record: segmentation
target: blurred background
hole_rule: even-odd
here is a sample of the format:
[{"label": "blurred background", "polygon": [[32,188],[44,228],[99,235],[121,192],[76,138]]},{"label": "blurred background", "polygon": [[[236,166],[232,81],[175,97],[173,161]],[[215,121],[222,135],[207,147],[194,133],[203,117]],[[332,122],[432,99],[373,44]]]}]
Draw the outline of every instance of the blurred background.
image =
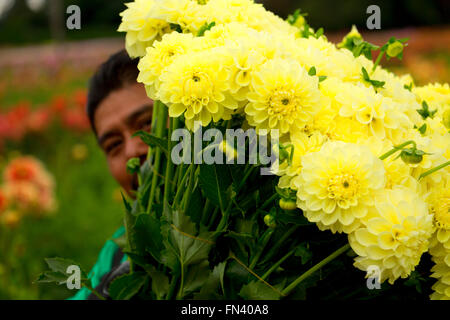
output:
[{"label": "blurred background", "polygon": [[[125,9],[123,0],[0,0],[0,178],[0,212],[5,208],[1,192],[11,192],[6,180],[29,178],[31,172],[46,170],[53,178],[52,190],[54,201],[51,211],[24,216],[18,213],[19,209],[0,213],[0,293],[0,299],[63,299],[75,294],[61,286],[32,284],[45,268],[44,258],[57,256],[74,259],[87,271],[92,267],[103,244],[122,223],[122,208],[120,191],[108,172],[105,160],[90,130],[88,121],[84,113],[87,82],[97,66],[111,54],[124,47],[124,35],[115,32],[120,23],[119,13]],[[402,61],[383,61],[384,65],[398,74],[411,73],[419,86],[431,82],[450,82],[450,0],[386,0],[382,1],[364,0],[266,0],[261,2],[270,10],[284,18],[298,8],[307,13],[307,21],[314,28],[324,27],[328,40],[338,43],[354,23],[367,41],[380,45],[393,36],[411,38]],[[67,17],[66,9],[71,3],[81,7],[81,30],[67,30],[65,26]],[[367,6],[377,4],[381,9],[381,30],[366,30]],[[27,186],[16,192],[20,199],[30,199],[33,195],[32,188]],[[24,156],[31,156],[40,161],[40,168],[32,160],[18,165],[11,162]]]}]

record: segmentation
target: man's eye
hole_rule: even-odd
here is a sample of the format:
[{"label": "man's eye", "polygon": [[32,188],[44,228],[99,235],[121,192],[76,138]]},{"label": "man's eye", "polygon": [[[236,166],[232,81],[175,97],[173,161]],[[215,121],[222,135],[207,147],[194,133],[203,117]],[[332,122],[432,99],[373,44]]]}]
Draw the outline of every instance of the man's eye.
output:
[{"label": "man's eye", "polygon": [[111,143],[110,143],[105,146],[105,152],[108,154],[112,153],[116,150],[118,149],[121,144],[121,141],[115,141]]},{"label": "man's eye", "polygon": [[151,127],[151,119],[146,119],[138,123],[138,129],[141,130],[148,131]]}]

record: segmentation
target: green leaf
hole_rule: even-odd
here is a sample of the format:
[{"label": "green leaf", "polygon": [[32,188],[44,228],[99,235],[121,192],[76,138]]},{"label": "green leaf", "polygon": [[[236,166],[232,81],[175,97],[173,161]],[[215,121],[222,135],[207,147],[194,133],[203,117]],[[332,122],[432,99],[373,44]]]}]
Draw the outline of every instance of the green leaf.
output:
[{"label": "green leaf", "polygon": [[205,196],[214,204],[220,208],[223,213],[225,210],[225,205],[229,200],[227,196],[227,191],[232,183],[232,181],[227,165],[212,165],[202,164],[200,166],[199,183],[202,190]]},{"label": "green leaf", "polygon": [[310,68],[308,72],[308,75],[313,76],[317,75],[316,74],[316,69],[314,66]]},{"label": "green leaf", "polygon": [[378,88],[382,88],[384,86],[385,82],[383,81],[374,80],[370,79],[369,75],[367,71],[363,66],[362,69],[363,79],[368,82],[372,84],[373,87]]},{"label": "green leaf", "polygon": [[208,278],[201,288],[200,291],[194,294],[194,299],[199,300],[210,300],[214,299],[215,300],[223,298],[223,296],[218,292],[220,287],[222,290],[222,294],[224,290],[223,281],[225,270],[226,264],[226,260],[216,266],[210,274]]},{"label": "green leaf", "polygon": [[186,214],[190,217],[192,222],[199,224],[202,217],[203,207],[203,202],[204,200],[201,193],[200,188],[196,187],[193,192],[189,206],[186,210]]},{"label": "green leaf", "polygon": [[319,82],[321,82],[327,79],[327,76],[319,76]]},{"label": "green leaf", "polygon": [[115,300],[128,300],[137,294],[142,287],[145,283],[149,276],[145,273],[140,271],[124,275],[117,278],[110,284],[109,289],[109,293],[111,297]]},{"label": "green leaf", "polygon": [[188,216],[178,211],[171,212],[172,217],[172,221],[169,221],[162,226],[163,241],[165,248],[162,253],[162,262],[176,272],[180,272],[180,268],[185,268],[191,264],[195,264],[208,259],[208,255],[213,243],[212,241],[213,237],[211,232],[203,232],[197,235],[197,229]]},{"label": "green leaf", "polygon": [[135,235],[135,242],[137,251],[141,253],[145,251],[149,252],[153,257],[157,261],[161,262],[161,251],[164,249],[162,236],[161,233],[161,222],[152,216],[148,214],[140,214],[136,219],[135,225],[133,227]]},{"label": "green leaf", "polygon": [[261,281],[253,281],[248,284],[243,286],[239,294],[241,297],[247,300],[280,300],[280,294]]},{"label": "green leaf", "polygon": [[294,255],[301,258],[301,262],[303,265],[310,261],[312,257],[312,253],[309,249],[307,243],[303,242],[305,243],[300,244],[295,250]]},{"label": "green leaf", "polygon": [[150,133],[143,131],[139,131],[135,133],[134,132],[133,137],[138,136],[142,139],[143,142],[149,146],[154,147],[159,147],[167,156],[168,154],[168,140],[157,137],[154,135]]},{"label": "green leaf", "polygon": [[154,266],[148,265],[145,269],[150,276],[152,282],[151,283],[152,290],[156,295],[158,300],[162,300],[168,294],[169,290],[169,278],[162,272],[157,270]]},{"label": "green leaf", "polygon": [[208,279],[211,272],[209,268],[209,264],[208,260],[204,260],[199,263],[188,268],[187,272],[186,272],[182,291],[182,295],[185,296],[193,292],[197,291],[204,286]]},{"label": "green leaf", "polygon": [[78,263],[72,260],[57,257],[55,258],[48,258],[44,259],[51,270],[52,271],[61,273],[65,275],[68,267],[74,265],[80,267],[81,274],[82,278],[86,278],[87,277],[86,273],[82,270]]},{"label": "green leaf", "polygon": [[66,283],[68,276],[64,273],[52,271],[46,271],[39,275],[39,276],[37,280],[35,280],[35,283],[56,283],[60,285]]},{"label": "green leaf", "polygon": [[212,22],[208,24],[207,22],[201,27],[200,28],[197,34],[197,37],[201,37],[204,36],[205,32],[209,30],[215,26],[217,24],[214,22]]}]

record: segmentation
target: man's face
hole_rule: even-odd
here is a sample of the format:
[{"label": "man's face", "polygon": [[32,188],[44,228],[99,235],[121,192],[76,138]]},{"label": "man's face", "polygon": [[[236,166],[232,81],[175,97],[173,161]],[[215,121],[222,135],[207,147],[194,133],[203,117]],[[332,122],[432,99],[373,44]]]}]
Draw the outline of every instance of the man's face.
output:
[{"label": "man's face", "polygon": [[149,147],[138,137],[131,137],[138,130],[150,131],[153,102],[146,94],[143,84],[134,83],[112,92],[100,103],[95,113],[94,122],[97,132],[98,140],[101,147],[105,153],[110,170],[113,176],[124,190],[130,195],[132,190],[136,190],[137,186],[137,177],[129,174],[126,169],[127,161],[131,158],[137,157],[141,159],[141,164],[145,161]]}]

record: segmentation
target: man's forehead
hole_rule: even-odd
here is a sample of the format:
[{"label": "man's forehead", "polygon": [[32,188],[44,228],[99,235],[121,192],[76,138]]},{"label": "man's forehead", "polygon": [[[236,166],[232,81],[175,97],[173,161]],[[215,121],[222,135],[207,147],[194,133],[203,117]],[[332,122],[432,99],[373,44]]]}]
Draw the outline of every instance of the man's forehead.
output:
[{"label": "man's forehead", "polygon": [[129,122],[135,120],[134,118],[142,113],[150,111],[154,102],[149,98],[147,96],[143,85],[135,84],[114,91],[103,100],[99,105],[96,111],[94,119],[96,128],[99,136],[116,127],[126,126],[130,124]]}]

